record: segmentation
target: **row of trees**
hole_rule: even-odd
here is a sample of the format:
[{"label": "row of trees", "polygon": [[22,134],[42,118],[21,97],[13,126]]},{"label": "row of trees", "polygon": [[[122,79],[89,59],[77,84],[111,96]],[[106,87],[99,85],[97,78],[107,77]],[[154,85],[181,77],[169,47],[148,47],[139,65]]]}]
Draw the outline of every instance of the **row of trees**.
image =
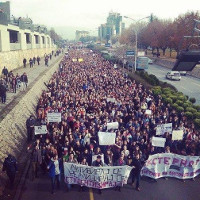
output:
[{"label": "row of trees", "polygon": [[[167,48],[171,53],[173,49],[177,52],[183,48],[185,48],[191,44],[200,44],[200,39],[187,39],[183,40],[182,46],[180,46],[183,36],[191,36],[194,26],[194,19],[200,20],[200,12],[189,12],[182,15],[173,20],[162,20],[155,17],[151,16],[149,23],[144,23],[133,24],[127,29],[123,33],[119,39],[119,43],[134,46],[135,44],[135,29],[138,33],[138,44],[139,48],[147,49],[147,48],[151,47],[152,51],[157,51],[162,50],[164,56]],[[199,35],[195,31],[194,35]]]}]

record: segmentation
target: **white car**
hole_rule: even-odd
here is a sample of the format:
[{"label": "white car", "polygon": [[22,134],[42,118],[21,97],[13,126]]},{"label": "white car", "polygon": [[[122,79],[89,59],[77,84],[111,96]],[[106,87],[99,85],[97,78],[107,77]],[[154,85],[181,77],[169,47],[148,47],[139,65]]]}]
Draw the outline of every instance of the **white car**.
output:
[{"label": "white car", "polygon": [[166,78],[172,80],[176,80],[180,81],[181,79],[181,77],[180,72],[176,71],[171,71],[166,74]]},{"label": "white car", "polygon": [[148,64],[153,64],[153,60],[149,59],[148,60]]}]

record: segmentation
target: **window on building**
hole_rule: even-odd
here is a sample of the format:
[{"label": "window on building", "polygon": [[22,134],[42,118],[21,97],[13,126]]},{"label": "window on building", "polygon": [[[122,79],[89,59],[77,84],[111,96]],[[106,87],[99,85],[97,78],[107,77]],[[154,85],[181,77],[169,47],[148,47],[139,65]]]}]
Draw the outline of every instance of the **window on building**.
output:
[{"label": "window on building", "polygon": [[35,44],[39,44],[39,36],[38,35],[34,35],[35,37]]},{"label": "window on building", "polygon": [[18,31],[10,30],[8,30],[9,34],[10,43],[18,43],[19,42],[18,37]]},{"label": "window on building", "polygon": [[30,44],[31,43],[30,38],[30,33],[25,33],[26,39],[26,44]]}]

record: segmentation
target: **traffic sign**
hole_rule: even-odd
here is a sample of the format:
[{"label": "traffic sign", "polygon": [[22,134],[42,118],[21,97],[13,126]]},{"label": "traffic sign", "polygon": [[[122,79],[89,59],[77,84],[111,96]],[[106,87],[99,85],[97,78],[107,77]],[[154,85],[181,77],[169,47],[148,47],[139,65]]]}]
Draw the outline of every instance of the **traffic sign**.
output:
[{"label": "traffic sign", "polygon": [[131,50],[127,50],[129,51],[126,51],[126,55],[127,57],[132,56],[136,55],[135,54],[135,51]]}]

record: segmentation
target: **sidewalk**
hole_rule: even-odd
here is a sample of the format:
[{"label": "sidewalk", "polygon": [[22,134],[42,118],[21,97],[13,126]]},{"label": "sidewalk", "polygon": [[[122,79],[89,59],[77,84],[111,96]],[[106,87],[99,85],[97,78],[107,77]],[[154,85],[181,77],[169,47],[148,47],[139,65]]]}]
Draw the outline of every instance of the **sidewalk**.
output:
[{"label": "sidewalk", "polygon": [[[28,64],[27,64],[26,68],[22,67],[18,68],[13,70],[13,74],[16,75],[17,73],[20,75],[22,75],[25,71],[28,77],[28,86],[26,90],[24,91],[19,90],[18,88],[16,93],[11,93],[13,92],[9,91],[5,94],[7,95],[6,102],[5,104],[2,104],[0,100],[0,121],[6,114],[9,110],[13,108],[14,107],[12,105],[14,100],[19,97],[26,93],[27,91],[31,86],[31,85],[39,76],[41,74],[50,68],[52,64],[59,60],[63,55],[62,52],[60,55],[55,57],[53,55],[51,60],[49,60],[49,67],[45,66],[44,62],[44,58],[41,59],[40,64],[40,65],[35,64],[31,69]],[[12,108],[10,108],[11,106]]]}]

